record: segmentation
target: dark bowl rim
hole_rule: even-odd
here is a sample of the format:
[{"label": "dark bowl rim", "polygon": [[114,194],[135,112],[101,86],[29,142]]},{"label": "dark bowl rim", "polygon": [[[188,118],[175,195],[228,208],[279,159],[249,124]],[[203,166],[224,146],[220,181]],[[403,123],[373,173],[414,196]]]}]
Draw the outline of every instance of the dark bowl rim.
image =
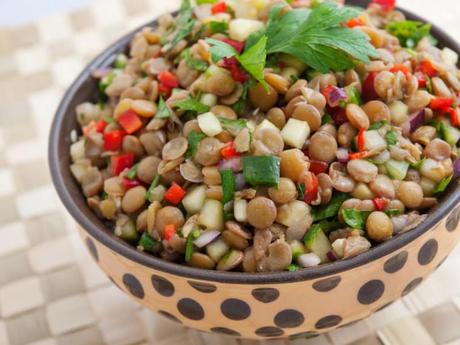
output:
[{"label": "dark bowl rim", "polygon": [[[305,269],[294,272],[252,273],[236,272],[225,272],[195,268],[166,261],[140,251],[111,234],[103,223],[96,224],[79,208],[69,190],[73,185],[67,181],[72,177],[68,171],[64,172],[60,163],[59,144],[67,114],[73,111],[68,109],[71,101],[84,82],[90,78],[90,71],[103,65],[126,46],[132,37],[138,30],[146,25],[152,25],[156,24],[156,19],[125,35],[107,48],[98,56],[88,64],[66,92],[56,112],[52,125],[49,139],[48,160],[53,183],[62,202],[67,210],[82,228],[98,241],[116,253],[144,266],[166,273],[186,278],[225,283],[250,285],[258,284],[286,283],[310,280],[335,275],[368,264],[400,249],[428,231],[439,223],[460,201],[460,191],[457,180],[452,184],[443,201],[428,217],[422,224],[415,228],[371,249],[367,252],[350,259],[338,261],[313,268]],[[460,54],[460,47],[456,41],[445,32],[433,24],[432,29],[433,36],[446,46]],[[429,22],[407,10],[399,8],[409,19]],[[367,2],[357,0],[360,5]]]}]

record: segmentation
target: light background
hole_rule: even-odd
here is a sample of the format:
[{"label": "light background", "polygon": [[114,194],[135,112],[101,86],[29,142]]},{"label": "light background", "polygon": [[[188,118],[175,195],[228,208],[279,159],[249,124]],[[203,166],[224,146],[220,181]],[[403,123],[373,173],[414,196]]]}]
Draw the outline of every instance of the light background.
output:
[{"label": "light background", "polygon": [[[86,345],[99,344],[122,345],[139,344],[182,345],[255,345],[248,341],[238,341],[220,336],[204,334],[182,328],[144,309],[117,290],[98,269],[86,252],[77,235],[74,224],[58,201],[52,186],[46,164],[46,141],[53,113],[65,89],[90,59],[121,35],[160,14],[175,9],[179,0],[76,0],[70,1],[48,0],[0,0],[0,49],[0,345]],[[291,341],[296,345],[460,345],[460,247],[432,277],[413,293],[372,317],[353,326],[340,329],[314,339]],[[455,37],[460,37],[460,2],[456,0],[399,0],[400,5],[415,11],[441,26]],[[283,341],[273,341],[273,345],[288,344]]]}]

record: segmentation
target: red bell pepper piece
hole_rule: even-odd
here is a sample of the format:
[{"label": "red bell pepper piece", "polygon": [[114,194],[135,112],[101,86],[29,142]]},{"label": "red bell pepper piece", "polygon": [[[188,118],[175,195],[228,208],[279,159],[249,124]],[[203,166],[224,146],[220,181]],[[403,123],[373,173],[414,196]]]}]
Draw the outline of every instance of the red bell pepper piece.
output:
[{"label": "red bell pepper piece", "polygon": [[347,25],[349,28],[353,28],[357,26],[361,26],[364,25],[364,22],[358,17],[350,19],[347,23]]},{"label": "red bell pepper piece", "polygon": [[230,58],[224,57],[222,60],[220,64],[221,67],[226,69],[230,71],[231,74],[233,79],[238,82],[242,83],[246,82],[249,78],[247,74],[240,68],[238,60],[234,56]]},{"label": "red bell pepper piece", "polygon": [[357,138],[357,143],[358,151],[362,152],[363,151],[364,151],[365,142],[365,138],[364,134],[365,130],[364,128],[361,128],[359,131]]},{"label": "red bell pepper piece", "polygon": [[226,2],[222,1],[220,1],[212,6],[211,10],[212,14],[225,13],[227,12],[227,6]]},{"label": "red bell pepper piece", "polygon": [[433,99],[432,99],[429,106],[433,110],[437,110],[448,111],[449,108],[451,108],[454,102],[454,99],[447,97],[437,97]]},{"label": "red bell pepper piece", "polygon": [[396,5],[396,0],[373,0],[372,3],[373,4],[377,4],[381,6],[384,11],[389,12],[395,9]]},{"label": "red bell pepper piece", "polygon": [[123,138],[125,134],[126,133],[122,130],[114,130],[103,134],[105,135],[104,136],[104,149],[110,151],[118,151],[121,147]]},{"label": "red bell pepper piece", "polygon": [[174,182],[173,182],[169,189],[165,192],[164,199],[171,203],[175,205],[177,205],[181,202],[184,197],[186,193],[186,191],[176,183]]},{"label": "red bell pepper piece", "polygon": [[460,125],[460,121],[458,117],[458,112],[456,109],[450,108],[445,111],[449,114],[451,123],[452,125],[457,127]]},{"label": "red bell pepper piece", "polygon": [[319,184],[318,179],[315,174],[314,174],[310,172],[306,175],[305,182],[305,186],[304,201],[308,204],[317,199],[318,191],[318,186]]},{"label": "red bell pepper piece", "polygon": [[164,240],[169,241],[176,233],[176,226],[173,224],[167,224],[164,229],[163,236]]},{"label": "red bell pepper piece", "polygon": [[221,41],[225,43],[226,43],[231,46],[240,54],[241,54],[244,48],[245,44],[244,42],[241,42],[229,39],[230,38],[222,38]]},{"label": "red bell pepper piece", "polygon": [[114,175],[117,176],[126,169],[127,169],[131,168],[134,162],[134,153],[130,152],[127,153],[114,156],[111,157],[111,167]]},{"label": "red bell pepper piece", "polygon": [[317,175],[321,173],[325,173],[328,169],[329,166],[328,165],[326,162],[314,160],[310,160],[310,166],[309,171],[316,175]]},{"label": "red bell pepper piece", "polygon": [[366,158],[368,156],[369,152],[367,151],[363,151],[361,152],[353,153],[349,153],[349,160],[352,160]]},{"label": "red bell pepper piece", "polygon": [[385,209],[387,202],[388,201],[384,198],[373,198],[372,201],[377,211],[383,211]]},{"label": "red bell pepper piece", "polygon": [[367,102],[369,101],[378,99],[379,97],[375,90],[374,83],[375,79],[378,74],[378,72],[370,72],[363,84],[362,96],[364,101]]},{"label": "red bell pepper piece", "polygon": [[240,154],[235,150],[234,143],[232,140],[231,142],[227,143],[220,151],[223,158],[227,159],[240,156]]},{"label": "red bell pepper piece", "polygon": [[422,60],[424,61],[421,61],[419,66],[417,69],[417,71],[419,71],[427,75],[431,78],[437,76],[438,74],[438,73],[437,69],[433,66],[431,62],[427,60]]},{"label": "red bell pepper piece", "polygon": [[172,92],[172,89],[162,84],[159,84],[158,87],[159,94],[163,95],[165,99],[169,98]]},{"label": "red bell pepper piece", "polygon": [[176,76],[172,73],[168,71],[162,71],[158,76],[159,83],[166,87],[171,89],[179,87],[179,82]]},{"label": "red bell pepper piece", "polygon": [[389,71],[393,73],[402,72],[406,77],[411,75],[411,69],[407,66],[403,64],[395,64]]},{"label": "red bell pepper piece", "polygon": [[92,121],[86,126],[83,128],[83,132],[84,136],[87,136],[93,130],[102,134],[105,128],[108,124],[109,123],[104,120],[101,120],[97,122]]},{"label": "red bell pepper piece", "polygon": [[123,186],[125,190],[126,191],[132,188],[142,185],[141,181],[140,181],[137,179],[133,179],[131,180],[125,177],[123,177]]},{"label": "red bell pepper piece", "polygon": [[428,81],[426,77],[420,72],[416,72],[415,75],[417,77],[418,83],[419,88],[426,88],[427,86]]},{"label": "red bell pepper piece", "polygon": [[134,110],[130,109],[122,114],[118,117],[118,122],[121,126],[128,134],[132,134],[138,130],[142,127],[142,122]]}]

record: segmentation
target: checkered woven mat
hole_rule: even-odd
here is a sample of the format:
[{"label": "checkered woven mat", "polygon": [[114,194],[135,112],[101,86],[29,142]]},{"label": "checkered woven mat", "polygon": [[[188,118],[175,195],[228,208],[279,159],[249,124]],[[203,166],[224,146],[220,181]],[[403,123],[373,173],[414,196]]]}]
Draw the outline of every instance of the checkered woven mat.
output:
[{"label": "checkered woven mat", "polygon": [[[259,344],[189,330],[153,314],[132,301],[113,286],[90,258],[79,239],[73,222],[60,204],[51,184],[46,163],[46,145],[48,132],[54,111],[66,88],[90,59],[121,35],[161,14],[178,7],[178,0],[93,0],[88,7],[69,13],[48,17],[36,23],[9,29],[0,29],[0,345],[86,345],[99,344],[122,345],[136,344],[231,345]],[[433,345],[460,345],[460,247],[437,272],[413,293],[370,318],[357,324],[308,340],[264,342],[273,344],[312,345]],[[400,0],[402,5],[415,10],[443,27],[455,37],[460,37],[460,28],[457,24],[460,8],[458,0],[429,1],[425,0]]]}]

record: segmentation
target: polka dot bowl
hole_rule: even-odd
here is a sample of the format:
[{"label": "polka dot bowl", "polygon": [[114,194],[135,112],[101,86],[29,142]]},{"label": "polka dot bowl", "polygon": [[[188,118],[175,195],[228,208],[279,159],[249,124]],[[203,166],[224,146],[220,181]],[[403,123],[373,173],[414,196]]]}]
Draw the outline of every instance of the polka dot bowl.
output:
[{"label": "polka dot bowl", "polygon": [[[440,265],[460,239],[460,231],[457,227],[460,217],[458,181],[454,181],[442,202],[418,228],[398,236],[358,257],[296,272],[288,272],[252,274],[207,271],[170,263],[135,250],[112,234],[109,228],[88,207],[78,185],[73,179],[69,170],[69,156],[70,134],[77,127],[74,110],[77,104],[94,99],[97,92],[97,85],[90,75],[91,70],[111,65],[117,54],[125,50],[132,37],[133,32],[122,38],[106,50],[87,67],[68,90],[57,111],[50,136],[49,159],[53,180],[59,195],[65,206],[80,226],[80,233],[90,253],[104,271],[117,286],[140,303],[183,325],[205,331],[245,338],[257,339],[315,335],[362,319],[409,293]],[[441,44],[459,52],[459,48],[453,39],[434,26],[433,33]],[[366,5],[367,1],[350,1],[357,5]],[[421,20],[417,16],[405,12],[410,19]]]}]

